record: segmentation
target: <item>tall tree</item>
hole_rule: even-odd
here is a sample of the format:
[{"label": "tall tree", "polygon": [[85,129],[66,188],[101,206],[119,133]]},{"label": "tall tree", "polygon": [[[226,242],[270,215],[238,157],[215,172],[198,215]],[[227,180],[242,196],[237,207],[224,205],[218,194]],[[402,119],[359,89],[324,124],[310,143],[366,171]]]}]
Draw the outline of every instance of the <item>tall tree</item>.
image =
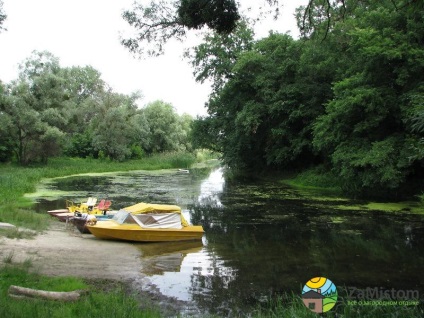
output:
[{"label": "tall tree", "polygon": [[[158,55],[163,54],[165,44],[171,39],[184,40],[188,30],[195,29],[200,29],[205,26],[211,30],[223,35],[232,33],[236,28],[238,22],[242,16],[239,9],[240,3],[233,0],[161,0],[159,1],[151,1],[149,5],[144,5],[139,2],[135,2],[132,9],[124,11],[122,16],[134,30],[134,34],[128,38],[121,39],[121,43],[132,52],[141,55]],[[259,3],[259,9],[262,13],[266,12],[261,4],[267,4],[275,8],[278,14],[279,6],[278,0],[261,0]],[[258,19],[259,15],[256,15],[253,20]]]},{"label": "tall tree", "polygon": [[3,24],[7,17],[6,13],[4,12],[3,5],[3,0],[0,0],[0,32],[5,29],[3,25]]},{"label": "tall tree", "polygon": [[7,108],[8,99],[7,96],[7,89],[5,85],[0,81],[0,162],[6,162],[11,160],[13,156],[13,140],[8,133],[8,131],[12,125],[10,116],[3,111]]},{"label": "tall tree", "polygon": [[96,108],[96,114],[90,122],[89,127],[92,137],[92,144],[95,150],[102,154],[101,156],[120,161],[131,157],[131,145],[137,142],[136,138],[138,135],[138,128],[134,119],[137,113],[136,99],[138,99],[138,95],[129,96],[118,94],[108,90],[98,100],[96,99],[92,105]]},{"label": "tall tree", "polygon": [[417,143],[419,136],[411,130],[411,120],[422,107],[422,89],[424,77],[423,32],[418,26],[423,22],[423,10],[418,12],[411,9],[394,11],[386,4],[372,10],[358,8],[355,12],[355,17],[349,20],[355,27],[348,32],[347,51],[351,53],[349,65],[344,68],[343,78],[334,84],[334,98],[326,105],[326,114],[319,117],[316,123],[314,143],[319,150],[327,152],[335,170],[342,178],[346,190],[358,194],[365,194],[371,190],[375,194],[391,191],[395,192],[415,174],[422,173],[423,162],[411,160],[415,154],[412,145]]},{"label": "tall tree", "polygon": [[221,34],[214,32],[211,34],[206,34],[202,43],[187,51],[185,56],[191,60],[191,63],[194,69],[195,80],[202,83],[207,80],[212,81],[213,91],[218,92],[233,75],[232,70],[240,54],[248,50],[252,49],[253,43],[253,30],[249,28],[246,21],[240,21],[232,34]]},{"label": "tall tree", "polygon": [[[328,62],[325,57],[328,52],[312,48],[302,42],[293,40],[289,35],[271,34],[270,36],[257,42],[250,51],[241,54],[231,71],[232,75],[224,87],[213,96],[208,104],[209,118],[198,120],[194,127],[196,131],[196,144],[210,145],[215,150],[222,150],[224,161],[232,167],[248,172],[267,169],[271,167],[297,167],[310,164],[315,157],[312,145],[312,126],[316,117],[323,113],[322,103],[331,96],[331,81],[334,75],[330,70],[320,72]],[[302,65],[301,61],[306,62],[309,58],[309,66]],[[205,133],[213,137],[209,138]]]},{"label": "tall tree", "polygon": [[47,52],[35,52],[20,65],[19,79],[11,83],[7,89],[5,102],[3,103],[2,114],[5,125],[2,130],[2,135],[7,137],[12,143],[17,160],[23,165],[33,161],[41,161],[46,162],[49,157],[56,154],[60,151],[60,145],[63,135],[63,129],[66,125],[67,119],[63,109],[63,98],[62,79],[59,75],[60,69],[57,58]]},{"label": "tall tree", "polygon": [[160,101],[154,101],[156,102],[149,103],[143,110],[144,115],[148,123],[150,131],[150,144],[147,150],[148,153],[154,153],[168,151],[186,150],[187,145],[184,141],[189,134],[187,130],[187,118],[181,120],[171,104]]},{"label": "tall tree", "polygon": [[14,152],[18,162],[23,165],[39,160],[46,162],[49,156],[56,154],[59,149],[58,145],[63,135],[62,131],[49,123],[55,115],[39,112],[32,106],[37,103],[35,98],[28,83],[21,81],[11,84],[5,102],[1,111],[2,125],[0,132],[3,138],[5,138],[12,144]]}]

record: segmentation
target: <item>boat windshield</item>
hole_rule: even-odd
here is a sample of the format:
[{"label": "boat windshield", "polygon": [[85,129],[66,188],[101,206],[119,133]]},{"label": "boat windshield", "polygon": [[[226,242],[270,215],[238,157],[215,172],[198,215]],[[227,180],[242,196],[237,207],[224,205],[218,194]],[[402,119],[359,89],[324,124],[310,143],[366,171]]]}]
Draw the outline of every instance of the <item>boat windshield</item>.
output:
[{"label": "boat windshield", "polygon": [[113,220],[120,224],[129,223],[136,223],[132,217],[131,217],[130,213],[124,210],[120,210],[113,216],[112,220]]}]

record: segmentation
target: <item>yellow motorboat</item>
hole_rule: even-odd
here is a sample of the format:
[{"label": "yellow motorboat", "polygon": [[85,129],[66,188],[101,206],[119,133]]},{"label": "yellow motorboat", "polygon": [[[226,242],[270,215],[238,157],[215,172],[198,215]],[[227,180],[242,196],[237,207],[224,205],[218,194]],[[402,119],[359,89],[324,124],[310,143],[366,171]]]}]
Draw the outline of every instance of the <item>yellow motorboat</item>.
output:
[{"label": "yellow motorboat", "polygon": [[165,205],[142,203],[141,203],[122,209],[109,221],[98,222],[93,225],[86,225],[89,231],[98,238],[103,239],[110,239],[131,241],[148,242],[180,241],[195,240],[201,240],[203,235],[204,231],[202,226],[197,226],[189,225],[183,216],[180,207],[173,205]]}]

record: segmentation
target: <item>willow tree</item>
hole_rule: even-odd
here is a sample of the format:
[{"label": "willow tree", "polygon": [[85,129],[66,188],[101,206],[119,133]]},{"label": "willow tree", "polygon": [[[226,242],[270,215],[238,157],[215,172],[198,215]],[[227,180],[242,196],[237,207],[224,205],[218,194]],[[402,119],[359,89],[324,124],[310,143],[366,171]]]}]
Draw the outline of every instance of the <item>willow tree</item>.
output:
[{"label": "willow tree", "polygon": [[17,161],[22,164],[27,164],[33,161],[41,161],[46,162],[49,157],[59,153],[61,141],[64,135],[63,129],[67,123],[66,114],[63,110],[63,92],[62,88],[63,80],[60,75],[60,69],[57,58],[47,52],[35,52],[20,65],[20,72],[18,80],[12,82],[6,87],[4,99],[1,106],[2,127],[0,133],[3,139],[7,139],[12,146]]}]

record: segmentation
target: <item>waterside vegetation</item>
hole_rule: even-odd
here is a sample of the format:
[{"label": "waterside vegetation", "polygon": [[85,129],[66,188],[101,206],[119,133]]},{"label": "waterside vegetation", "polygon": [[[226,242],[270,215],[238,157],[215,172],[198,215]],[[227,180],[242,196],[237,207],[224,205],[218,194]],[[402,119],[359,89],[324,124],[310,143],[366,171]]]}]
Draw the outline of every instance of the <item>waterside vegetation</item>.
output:
[{"label": "waterside vegetation", "polygon": [[[0,317],[7,317],[94,317],[132,317],[136,318],[161,317],[159,310],[154,308],[151,304],[144,304],[142,310],[140,310],[140,304],[134,295],[129,294],[124,285],[114,282],[95,282],[83,281],[82,279],[69,277],[52,277],[42,276],[34,272],[30,261],[27,261],[22,264],[15,264],[12,260],[0,269]],[[52,291],[63,291],[85,290],[88,292],[75,302],[63,302],[50,300],[32,299],[15,299],[8,296],[8,290],[10,285],[17,285],[30,288]]]},{"label": "waterside vegetation", "polygon": [[4,222],[11,223],[17,226],[35,230],[45,230],[48,226],[48,216],[41,214],[31,213],[32,200],[24,197],[24,194],[34,192],[37,184],[42,178],[52,178],[87,173],[139,170],[152,170],[178,168],[182,168],[186,169],[196,162],[196,155],[185,152],[175,152],[173,153],[164,153],[146,157],[143,159],[120,162],[108,160],[73,158],[52,158],[48,165],[38,165],[23,167],[10,164],[11,165],[0,165],[0,222]]},{"label": "waterside vegetation", "polygon": [[302,38],[296,39],[288,34],[272,32],[266,37],[255,41],[253,31],[248,24],[239,23],[231,35],[208,34],[202,43],[191,51],[192,62],[198,81],[212,80],[214,91],[207,104],[208,115],[195,121],[193,128],[195,139],[192,143],[221,152],[224,162],[236,173],[254,175],[263,171],[303,171],[319,166],[323,175],[336,176],[334,184],[350,197],[375,198],[401,198],[422,193],[424,169],[424,112],[423,108],[424,66],[423,33],[422,28],[424,7],[420,1],[372,1],[350,0],[346,1],[309,1],[306,12],[301,8],[297,11],[298,25],[306,27]]},{"label": "waterside vegetation", "polygon": [[[143,299],[132,293],[121,283],[108,281],[86,281],[78,278],[66,277],[48,277],[37,274],[32,267],[31,261],[26,261],[22,264],[13,263],[13,256],[0,269],[0,317],[94,317],[126,317],[133,318],[165,317],[164,313],[149,300]],[[396,306],[396,315],[393,311],[393,306],[364,306],[352,305],[343,299],[339,299],[334,309],[325,313],[327,317],[411,317],[422,317],[424,311],[421,305],[407,306]],[[305,307],[300,296],[293,294],[284,294],[269,300],[265,301],[251,313],[251,317],[258,318],[286,317],[312,318],[318,316]],[[30,288],[53,291],[66,291],[83,290],[87,291],[77,302],[64,302],[35,299],[13,299],[8,296],[9,285],[18,285]],[[206,314],[202,317],[218,317]]]}]

